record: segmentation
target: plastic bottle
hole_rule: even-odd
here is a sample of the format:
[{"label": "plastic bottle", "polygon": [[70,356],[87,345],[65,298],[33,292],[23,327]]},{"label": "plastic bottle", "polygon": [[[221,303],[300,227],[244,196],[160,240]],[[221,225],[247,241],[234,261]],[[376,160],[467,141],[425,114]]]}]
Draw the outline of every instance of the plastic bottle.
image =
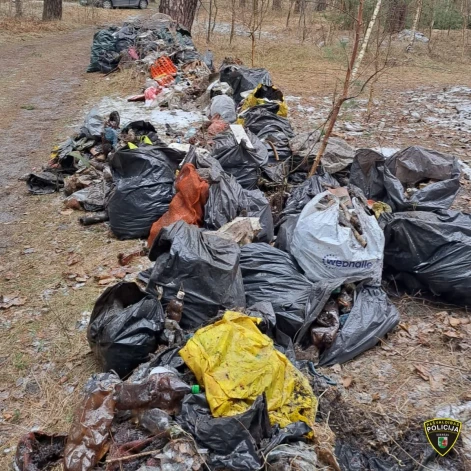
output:
[{"label": "plastic bottle", "polygon": [[183,298],[184,300],[185,293],[181,288],[177,293],[176,297],[170,301],[166,309],[166,314],[167,318],[175,321],[179,323],[181,321],[184,304]]}]

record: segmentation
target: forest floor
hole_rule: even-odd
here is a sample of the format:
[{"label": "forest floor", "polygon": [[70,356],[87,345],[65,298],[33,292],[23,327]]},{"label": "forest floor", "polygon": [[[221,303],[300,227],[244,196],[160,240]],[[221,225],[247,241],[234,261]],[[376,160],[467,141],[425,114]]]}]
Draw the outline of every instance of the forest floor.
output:
[{"label": "forest floor", "polygon": [[[98,23],[120,22],[131,16],[152,14],[152,8],[145,12],[126,10],[96,12],[76,21],[76,6],[66,6],[66,27],[39,30],[27,22],[0,33],[0,85],[0,125],[3,134],[0,167],[0,295],[16,298],[16,305],[0,311],[0,469],[8,469],[19,436],[34,428],[48,431],[67,432],[85,378],[97,370],[86,340],[86,324],[93,305],[103,287],[97,280],[107,274],[117,279],[135,275],[147,262],[138,258],[127,271],[118,265],[117,254],[140,246],[139,241],[116,241],[104,225],[80,227],[76,214],[63,209],[61,195],[30,196],[19,177],[46,164],[51,148],[72,133],[95,103],[105,96],[125,96],[138,91],[142,83],[128,74],[86,74],[92,37]],[[332,413],[331,426],[336,433],[346,435],[352,431],[348,424],[357,423],[364,438],[357,437],[365,447],[391,454],[386,444],[394,440],[402,444],[407,431],[421,428],[440,406],[471,400],[471,327],[469,314],[461,309],[408,297],[394,300],[401,314],[401,325],[380,345],[341,367],[325,368],[323,372],[339,382],[340,397],[336,397],[331,411],[341,403],[345,415]],[[380,77],[374,88],[373,106],[367,111],[368,92],[351,101],[343,111],[335,132],[355,147],[403,148],[409,145],[419,145],[454,154],[471,165],[471,125],[458,112],[457,106],[471,105],[471,76],[469,72],[469,49],[466,63],[459,52],[459,37],[448,37],[449,59],[439,44],[431,55],[426,45],[418,44],[414,53],[406,57],[398,44],[396,64]],[[257,44],[254,66],[267,68],[287,98],[294,127],[299,131],[312,129],[327,117],[334,91],[342,75],[342,53],[336,42],[320,48],[314,36],[302,43],[294,31],[281,28],[282,18],[274,18]],[[212,49],[219,64],[225,56],[236,56],[251,65],[250,39],[240,34],[230,46],[226,29],[215,32],[208,46],[203,21],[196,24],[194,38],[200,50]],[[455,206],[469,212],[470,183],[465,179]],[[450,453],[453,463],[446,469],[467,469],[459,447]]]}]

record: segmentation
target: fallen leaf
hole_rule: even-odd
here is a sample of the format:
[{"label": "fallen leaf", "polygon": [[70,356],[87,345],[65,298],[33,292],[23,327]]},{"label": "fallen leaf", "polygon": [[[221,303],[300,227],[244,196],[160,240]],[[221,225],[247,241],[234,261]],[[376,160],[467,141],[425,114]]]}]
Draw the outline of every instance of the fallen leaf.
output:
[{"label": "fallen leaf", "polygon": [[9,413],[3,413],[3,418],[6,420],[11,420],[13,417],[13,415]]},{"label": "fallen leaf", "polygon": [[347,378],[343,378],[342,381],[343,386],[347,389],[348,388],[354,383],[354,379],[351,377],[345,377]]},{"label": "fallen leaf", "polygon": [[414,364],[414,368],[416,369],[419,376],[426,381],[428,381],[430,378],[430,374],[426,368],[420,365]]},{"label": "fallen leaf", "polygon": [[70,215],[74,212],[73,209],[67,209],[59,212],[61,213],[59,214],[64,215]]},{"label": "fallen leaf", "polygon": [[102,285],[107,285],[114,281],[116,281],[116,278],[111,276],[107,276],[109,277],[101,278],[102,279],[98,280],[98,284],[104,286]]},{"label": "fallen leaf", "polygon": [[59,384],[63,384],[68,380],[68,376],[66,375],[65,375],[61,377],[59,381]]},{"label": "fallen leaf", "polygon": [[456,327],[456,326],[460,325],[461,321],[462,320],[453,317],[449,317],[448,319],[449,323],[452,327]]},{"label": "fallen leaf", "polygon": [[87,278],[85,277],[77,277],[76,280],[78,282],[86,282],[87,280]]},{"label": "fallen leaf", "polygon": [[372,396],[373,401],[381,400],[380,399],[381,397],[379,393],[373,393]]},{"label": "fallen leaf", "polygon": [[338,364],[336,364],[332,366],[332,370],[337,373],[341,373],[341,366]]},{"label": "fallen leaf", "polygon": [[443,333],[446,337],[453,338],[458,338],[456,339],[463,338],[462,334],[454,330],[448,330]]},{"label": "fallen leaf", "polygon": [[410,335],[410,334],[409,330],[410,326],[408,323],[399,323],[399,327]]},{"label": "fallen leaf", "polygon": [[81,257],[77,254],[71,254],[67,259],[67,265],[70,266],[74,265],[80,262],[81,261]]}]

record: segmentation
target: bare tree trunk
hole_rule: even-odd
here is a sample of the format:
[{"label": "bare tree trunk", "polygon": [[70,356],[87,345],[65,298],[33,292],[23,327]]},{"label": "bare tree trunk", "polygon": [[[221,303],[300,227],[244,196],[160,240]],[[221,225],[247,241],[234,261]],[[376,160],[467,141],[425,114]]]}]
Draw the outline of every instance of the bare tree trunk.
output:
[{"label": "bare tree trunk", "polygon": [[320,11],[325,11],[327,8],[327,4],[326,0],[318,0],[315,5],[315,10],[319,12]]},{"label": "bare tree trunk", "polygon": [[255,34],[253,31],[251,34],[251,65],[252,69],[254,67],[255,59]]},{"label": "bare tree trunk", "polygon": [[61,20],[62,18],[62,0],[44,0],[43,9],[42,21]]},{"label": "bare tree trunk", "polygon": [[16,0],[15,3],[15,16],[18,18],[22,17],[23,15],[22,0]]},{"label": "bare tree trunk", "polygon": [[346,72],[342,95],[335,101],[326,131],[317,154],[310,171],[308,177],[313,176],[316,172],[319,164],[327,146],[329,139],[334,127],[343,103],[348,99],[352,70],[357,57],[362,24],[364,0],[359,0],[357,20],[356,19],[355,35],[353,48]]},{"label": "bare tree trunk", "polygon": [[382,2],[382,0],[377,0],[377,2],[373,14],[371,18],[366,32],[363,40],[361,49],[352,71],[352,81],[356,80],[359,68],[365,54],[370,37],[372,31],[380,10]]},{"label": "bare tree trunk", "polygon": [[182,26],[191,32],[192,25],[194,20],[198,3],[198,0],[160,0],[159,12],[166,14],[170,16]]},{"label": "bare tree trunk", "polygon": [[387,27],[387,31],[391,33],[395,33],[399,32],[405,28],[407,15],[407,5],[406,0],[389,0],[388,16]]},{"label": "bare tree trunk", "polygon": [[211,42],[210,41],[211,27],[212,16],[212,12],[213,0],[210,0],[209,7],[209,16],[208,20],[207,37],[207,43]]},{"label": "bare tree trunk", "polygon": [[236,0],[231,0],[232,2],[232,14],[231,23],[230,40],[230,44],[232,44],[235,32],[235,17],[236,13],[235,8]]},{"label": "bare tree trunk", "polygon": [[411,51],[415,42],[415,40],[416,32],[421,12],[422,8],[422,0],[417,0],[417,6],[413,24],[412,29],[412,36],[410,41],[406,49],[407,53]]},{"label": "bare tree trunk", "polygon": [[212,0],[214,1],[214,15],[211,31],[213,34],[215,29],[217,19],[218,11],[218,7],[217,2],[216,0]]},{"label": "bare tree trunk", "polygon": [[294,0],[294,13],[296,14],[300,13],[301,7],[301,0]]},{"label": "bare tree trunk", "polygon": [[246,0],[239,0],[239,6],[241,7],[245,7],[246,5]]},{"label": "bare tree trunk", "polygon": [[280,11],[282,10],[282,0],[273,0],[272,7],[273,10]]},{"label": "bare tree trunk", "polygon": [[289,9],[286,22],[286,27],[290,26],[289,25],[289,22],[293,5],[294,1],[295,0],[290,0],[289,7]]}]

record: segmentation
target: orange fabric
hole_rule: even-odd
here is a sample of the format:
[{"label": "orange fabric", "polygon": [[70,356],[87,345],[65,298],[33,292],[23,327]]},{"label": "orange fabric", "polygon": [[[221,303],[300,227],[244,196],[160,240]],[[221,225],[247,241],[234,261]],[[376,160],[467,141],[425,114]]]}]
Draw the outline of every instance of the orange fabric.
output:
[{"label": "orange fabric", "polygon": [[204,207],[209,195],[209,184],[200,177],[192,164],[185,164],[181,170],[176,182],[176,194],[170,203],[168,211],[152,225],[148,241],[148,247],[151,247],[154,240],[162,228],[171,224],[179,220],[183,220],[189,224],[202,226],[204,214]]}]

